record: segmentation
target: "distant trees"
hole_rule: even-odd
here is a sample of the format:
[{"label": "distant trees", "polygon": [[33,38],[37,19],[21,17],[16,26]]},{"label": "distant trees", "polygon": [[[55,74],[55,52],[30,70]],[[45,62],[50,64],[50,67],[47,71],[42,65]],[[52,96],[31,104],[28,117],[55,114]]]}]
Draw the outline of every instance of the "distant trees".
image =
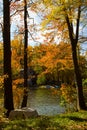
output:
[{"label": "distant trees", "polygon": [[73,67],[71,53],[71,49],[69,44],[65,43],[61,42],[63,43],[61,43],[57,45],[58,44],[48,43],[44,43],[38,46],[34,47],[31,56],[32,54],[32,59],[30,63],[31,64],[38,75],[37,76],[37,83],[40,84],[56,84],[58,85],[61,80],[62,84],[64,82],[69,84],[73,84],[71,83],[74,82],[74,78]]},{"label": "distant trees", "polygon": [[18,77],[19,75],[20,70],[23,68],[24,61],[23,63],[23,61],[24,57],[23,59],[24,51],[24,42],[23,44],[22,40],[23,42],[22,37],[19,36],[21,35],[18,35],[14,37],[14,38],[11,42],[11,48],[12,56],[11,54],[12,58],[12,78],[14,79]]}]

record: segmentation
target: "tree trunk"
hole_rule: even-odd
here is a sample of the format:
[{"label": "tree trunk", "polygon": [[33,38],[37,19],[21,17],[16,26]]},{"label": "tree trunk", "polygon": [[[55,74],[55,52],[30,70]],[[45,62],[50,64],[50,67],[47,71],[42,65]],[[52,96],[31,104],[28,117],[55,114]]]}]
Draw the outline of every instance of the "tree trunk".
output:
[{"label": "tree trunk", "polygon": [[81,73],[79,67],[77,56],[77,52],[76,48],[78,43],[79,32],[80,20],[81,12],[81,8],[79,5],[78,10],[77,20],[76,27],[76,33],[74,36],[74,30],[73,32],[74,29],[73,24],[70,20],[67,14],[66,16],[66,20],[68,28],[70,41],[71,43],[72,50],[72,54],[74,66],[75,73],[77,86],[77,109],[79,110],[83,109],[84,111],[86,108],[86,107],[83,94],[82,81]]},{"label": "tree trunk", "polygon": [[13,99],[12,86],[12,79],[11,64],[11,52],[10,37],[10,4],[9,0],[4,0],[3,3],[3,24],[4,28],[3,33],[3,40],[4,56],[4,76],[6,76],[4,79],[4,106],[7,111],[6,110],[6,115],[8,118],[10,111],[14,109],[13,103]]},{"label": "tree trunk", "polygon": [[24,44],[24,92],[23,99],[21,107],[26,107],[27,105],[28,91],[27,92],[28,84],[27,86],[28,72],[27,59],[27,53],[28,39],[28,33],[27,20],[27,4],[26,0],[24,0],[24,27],[25,31]]},{"label": "tree trunk", "polygon": [[73,43],[72,50],[72,54],[74,66],[75,73],[77,85],[76,84],[77,90],[77,110],[81,110],[81,109],[85,110],[86,108],[86,107],[83,94],[82,81],[81,73],[79,68],[77,56],[76,45],[75,47]]}]

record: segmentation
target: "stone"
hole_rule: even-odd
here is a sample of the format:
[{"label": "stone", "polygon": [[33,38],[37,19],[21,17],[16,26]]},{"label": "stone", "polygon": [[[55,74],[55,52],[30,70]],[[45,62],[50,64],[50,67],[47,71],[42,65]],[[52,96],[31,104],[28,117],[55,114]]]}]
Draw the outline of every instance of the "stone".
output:
[{"label": "stone", "polygon": [[11,120],[18,119],[26,119],[32,117],[37,117],[38,116],[38,112],[35,110],[30,108],[24,107],[26,108],[12,110],[9,115],[9,119]]}]

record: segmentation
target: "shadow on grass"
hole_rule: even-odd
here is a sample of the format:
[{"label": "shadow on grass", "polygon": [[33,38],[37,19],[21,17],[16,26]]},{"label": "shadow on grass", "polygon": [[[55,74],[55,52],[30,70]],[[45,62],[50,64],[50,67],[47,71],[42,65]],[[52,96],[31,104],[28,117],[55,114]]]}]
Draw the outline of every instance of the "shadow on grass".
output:
[{"label": "shadow on grass", "polygon": [[74,121],[81,122],[86,121],[87,123],[87,119],[82,118],[78,117],[71,116],[67,118],[69,118],[69,119]]},{"label": "shadow on grass", "polygon": [[62,118],[66,118],[70,120],[72,120],[76,122],[85,122],[83,121],[87,122],[87,118],[82,117],[84,118],[73,116],[62,116]]}]

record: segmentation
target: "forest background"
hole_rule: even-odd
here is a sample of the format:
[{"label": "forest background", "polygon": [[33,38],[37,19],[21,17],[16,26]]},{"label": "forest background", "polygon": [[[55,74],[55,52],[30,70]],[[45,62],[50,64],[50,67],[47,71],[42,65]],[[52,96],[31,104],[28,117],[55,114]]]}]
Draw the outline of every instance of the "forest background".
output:
[{"label": "forest background", "polygon": [[[86,7],[87,2],[81,1],[67,1],[48,1],[44,0],[43,2],[37,1],[10,1],[6,0],[7,3],[3,2],[3,7],[1,3],[0,5],[2,10],[0,22],[1,28],[1,38],[3,38],[3,42],[0,43],[0,66],[1,82],[4,76],[4,84],[5,100],[4,105],[8,112],[9,113],[14,107],[9,108],[9,95],[8,97],[9,91],[9,85],[6,83],[13,82],[12,87],[10,93],[11,98],[12,96],[12,89],[17,90],[17,88],[20,92],[20,96],[22,91],[17,87],[24,83],[25,88],[29,87],[27,83],[27,80],[33,79],[35,84],[40,85],[44,84],[55,85],[62,85],[62,90],[64,93],[63,97],[68,95],[64,92],[69,88],[66,86],[69,86],[70,93],[73,97],[73,93],[72,86],[76,90],[77,87],[77,108],[78,110],[86,108],[83,96],[83,89],[82,87],[87,85],[87,51],[83,51],[82,46],[84,42],[85,46],[87,38],[85,34],[86,30],[86,12],[87,14]],[[7,6],[4,5],[8,5],[10,13],[10,17],[6,17],[6,18],[10,18],[10,24],[9,29],[6,29],[5,18],[7,14],[6,12]],[[28,13],[34,12],[38,15],[36,19],[40,17],[40,20],[38,24],[34,22],[34,18]],[[12,70],[12,75],[8,72],[9,62],[5,64],[5,62],[11,56],[11,66],[10,70]],[[10,41],[7,42],[6,40],[11,34],[13,38],[11,41],[10,49],[7,45]],[[34,74],[28,76],[27,72],[29,68],[34,71]],[[20,70],[24,70],[24,80],[20,75]],[[31,46],[30,43],[32,40],[37,43],[35,46]],[[11,26],[13,22],[17,23],[14,31],[13,29],[15,25]],[[8,47],[11,52],[10,56],[7,49]],[[12,33],[6,32],[11,28]],[[24,89],[24,95],[26,95],[26,89]],[[20,18],[20,22],[16,20]],[[12,76],[12,81],[10,80],[11,78],[10,76]],[[13,34],[13,31],[17,33]],[[69,101],[70,97],[67,97]],[[4,60],[4,65],[2,64]],[[4,11],[4,15],[2,15]],[[6,35],[9,34],[9,36]],[[4,18],[4,23],[3,21]],[[4,45],[4,50],[3,48]],[[1,85],[2,87],[2,82]]]}]

